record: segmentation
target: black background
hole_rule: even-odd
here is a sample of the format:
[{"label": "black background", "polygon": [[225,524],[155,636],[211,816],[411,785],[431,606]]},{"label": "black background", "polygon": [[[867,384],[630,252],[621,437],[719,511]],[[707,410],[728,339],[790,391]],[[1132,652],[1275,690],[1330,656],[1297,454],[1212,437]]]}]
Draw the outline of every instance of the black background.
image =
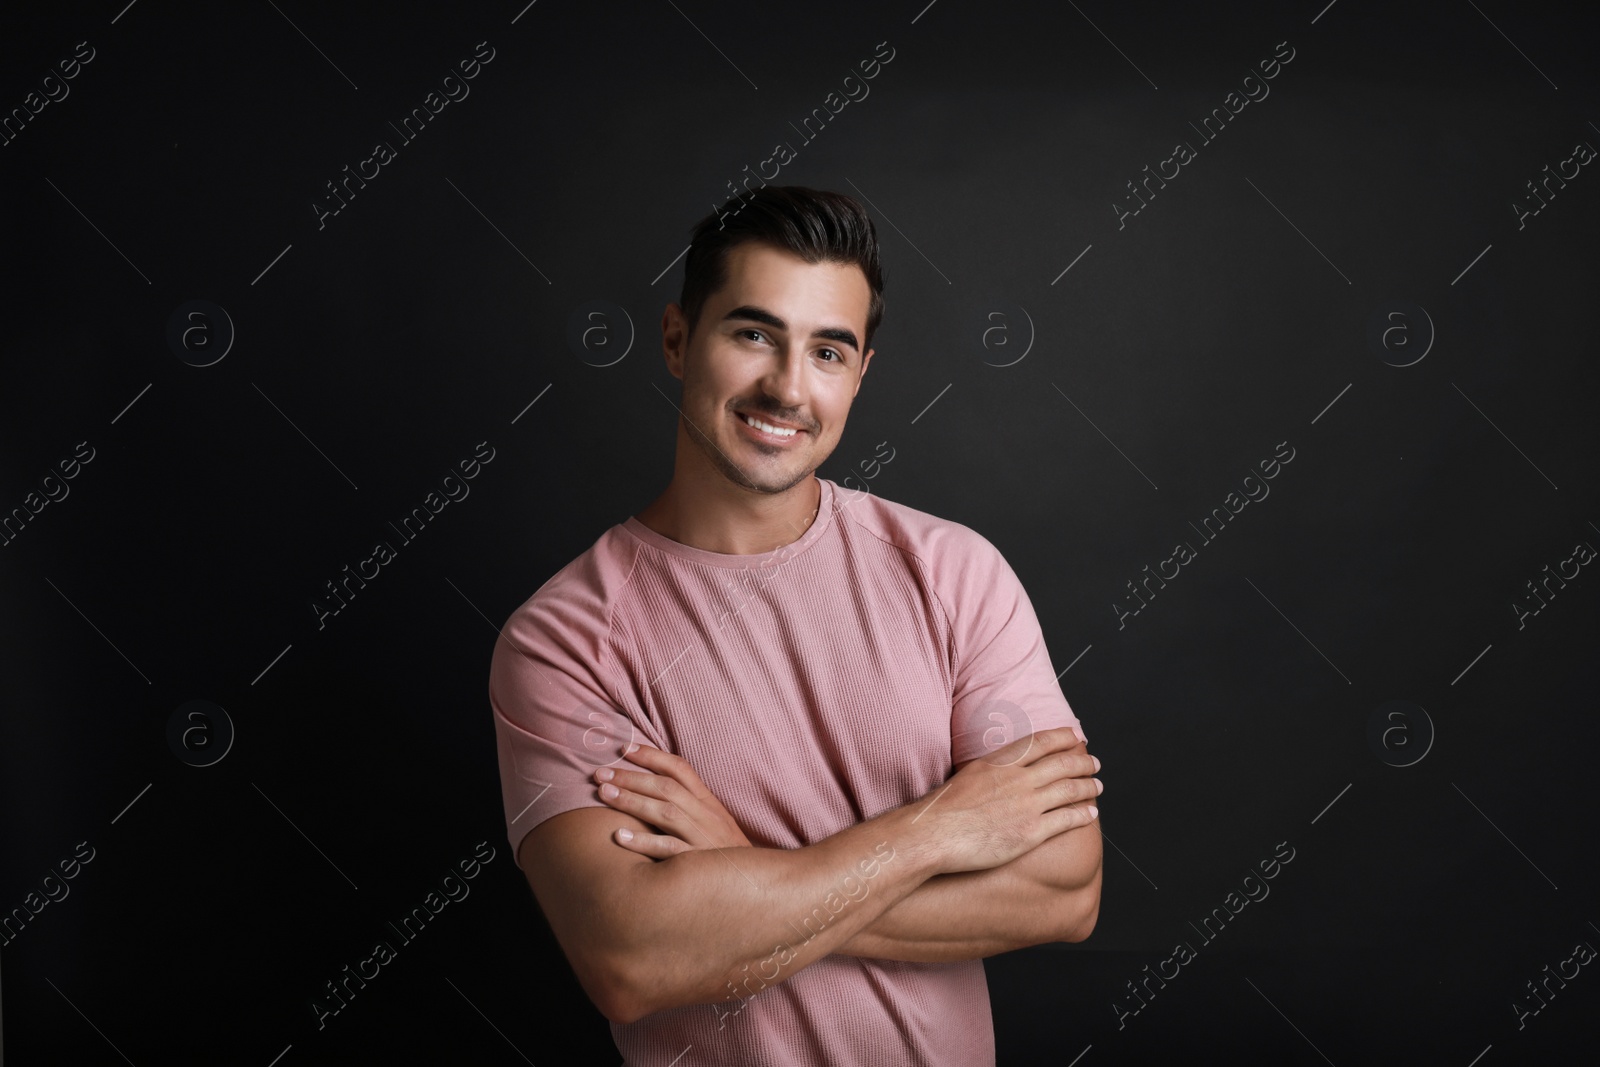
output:
[{"label": "black background", "polygon": [[[1599,138],[1591,29],[1562,4],[1202,5],[575,3],[120,5],[14,5],[0,17],[0,107],[7,115],[85,40],[95,57],[1,149],[5,322],[0,510],[11,515],[84,440],[95,457],[1,548],[0,907],[8,915],[83,841],[95,857],[0,950],[5,1048],[17,1063],[616,1062],[609,1035],[550,938],[506,844],[486,683],[497,626],[552,573],[658,494],[670,477],[677,385],[660,360],[659,315],[678,292],[689,229],[784,140],[798,151],[774,182],[835,189],[868,201],[882,241],[888,310],[842,442],[818,474],[843,480],[885,440],[896,450],[871,491],[978,529],[1004,552],[1030,592],[1066,694],[1106,767],[1104,903],[1092,938],[987,960],[1001,1063],[1545,1063],[1586,1048],[1600,980],[1588,965],[1519,1030],[1513,1000],[1600,930],[1594,833],[1596,578],[1588,566],[1520,626],[1514,602],[1600,531],[1596,502],[1594,252],[1600,181],[1586,165],[1534,216],[1528,183]],[[495,856],[423,933],[320,1030],[309,1002],[483,841]],[[313,602],[485,440],[495,457],[398,557],[320,628]],[[495,57],[342,211],[319,224],[312,206],[483,40]],[[1283,841],[1295,857],[1209,946],[1191,929]],[[1209,545],[1192,532],[1283,441],[1295,457]],[[793,128],[886,40],[895,57],[809,144]],[[1282,43],[1295,57],[1209,144],[1193,128]],[[168,720],[190,699],[220,705],[236,733],[224,759],[196,768],[224,726],[169,745]],[[236,333],[224,359],[198,368],[224,334],[214,313],[186,350],[166,340],[174,312],[193,299],[223,308]],[[1198,556],[1120,628],[1128,584],[1186,539]],[[1200,954],[1135,1016],[1124,984],[1187,939]],[[1114,206],[1183,139],[1197,157],[1121,227]],[[615,306],[591,349],[568,342],[574,311],[597,299]],[[1381,745],[1368,725],[1389,700],[1412,709]],[[1388,349],[1368,343],[1372,322],[1401,324]]]}]

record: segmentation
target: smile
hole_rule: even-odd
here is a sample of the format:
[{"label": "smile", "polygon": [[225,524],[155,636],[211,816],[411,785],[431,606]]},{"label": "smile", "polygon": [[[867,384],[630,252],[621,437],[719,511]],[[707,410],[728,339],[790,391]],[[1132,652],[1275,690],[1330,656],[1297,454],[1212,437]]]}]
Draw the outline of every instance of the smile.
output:
[{"label": "smile", "polygon": [[775,442],[790,441],[800,435],[801,431],[791,428],[782,428],[755,417],[745,415],[741,413],[736,413],[742,423],[749,428],[751,432],[757,439]]}]

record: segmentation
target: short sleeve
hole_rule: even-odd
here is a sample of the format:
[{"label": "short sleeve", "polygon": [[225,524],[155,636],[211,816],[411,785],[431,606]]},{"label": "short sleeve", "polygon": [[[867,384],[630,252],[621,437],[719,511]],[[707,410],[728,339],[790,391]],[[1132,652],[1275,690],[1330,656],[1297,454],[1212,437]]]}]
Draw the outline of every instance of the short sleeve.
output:
[{"label": "short sleeve", "polygon": [[953,677],[951,739],[953,765],[978,757],[1029,734],[1070,725],[1081,741],[1087,738],[1060,687],[1033,606],[1014,571],[994,545],[970,529],[962,544],[963,560],[943,562],[948,581],[953,651]]},{"label": "short sleeve", "polygon": [[639,718],[612,698],[605,680],[609,631],[604,614],[582,596],[564,597],[570,586],[549,583],[509,618],[497,639],[490,666],[489,695],[495,732],[507,838],[520,869],[519,847],[526,833],[552,816],[581,807],[605,807],[592,776],[600,766],[615,765],[632,770],[643,769],[621,758],[630,742],[658,743],[640,729]]}]

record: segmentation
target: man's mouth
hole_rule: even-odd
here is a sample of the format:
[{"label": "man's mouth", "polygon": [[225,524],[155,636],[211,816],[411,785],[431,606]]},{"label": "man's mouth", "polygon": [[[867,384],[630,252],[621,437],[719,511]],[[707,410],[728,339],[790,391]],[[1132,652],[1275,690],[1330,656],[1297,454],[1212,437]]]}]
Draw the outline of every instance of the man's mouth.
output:
[{"label": "man's mouth", "polygon": [[791,439],[805,431],[793,427],[787,427],[769,421],[758,416],[748,415],[742,412],[737,412],[738,417],[748,425],[760,432],[769,436],[782,439]]}]

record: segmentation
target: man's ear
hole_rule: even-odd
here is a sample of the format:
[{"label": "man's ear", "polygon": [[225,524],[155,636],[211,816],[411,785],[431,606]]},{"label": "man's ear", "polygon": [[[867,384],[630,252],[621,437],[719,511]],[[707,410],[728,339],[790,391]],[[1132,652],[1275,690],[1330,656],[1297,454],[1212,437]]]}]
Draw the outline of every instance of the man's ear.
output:
[{"label": "man's ear", "polygon": [[688,341],[687,321],[680,306],[676,302],[667,304],[662,320],[663,355],[669,371],[675,377],[681,380],[684,375],[683,363]]}]

